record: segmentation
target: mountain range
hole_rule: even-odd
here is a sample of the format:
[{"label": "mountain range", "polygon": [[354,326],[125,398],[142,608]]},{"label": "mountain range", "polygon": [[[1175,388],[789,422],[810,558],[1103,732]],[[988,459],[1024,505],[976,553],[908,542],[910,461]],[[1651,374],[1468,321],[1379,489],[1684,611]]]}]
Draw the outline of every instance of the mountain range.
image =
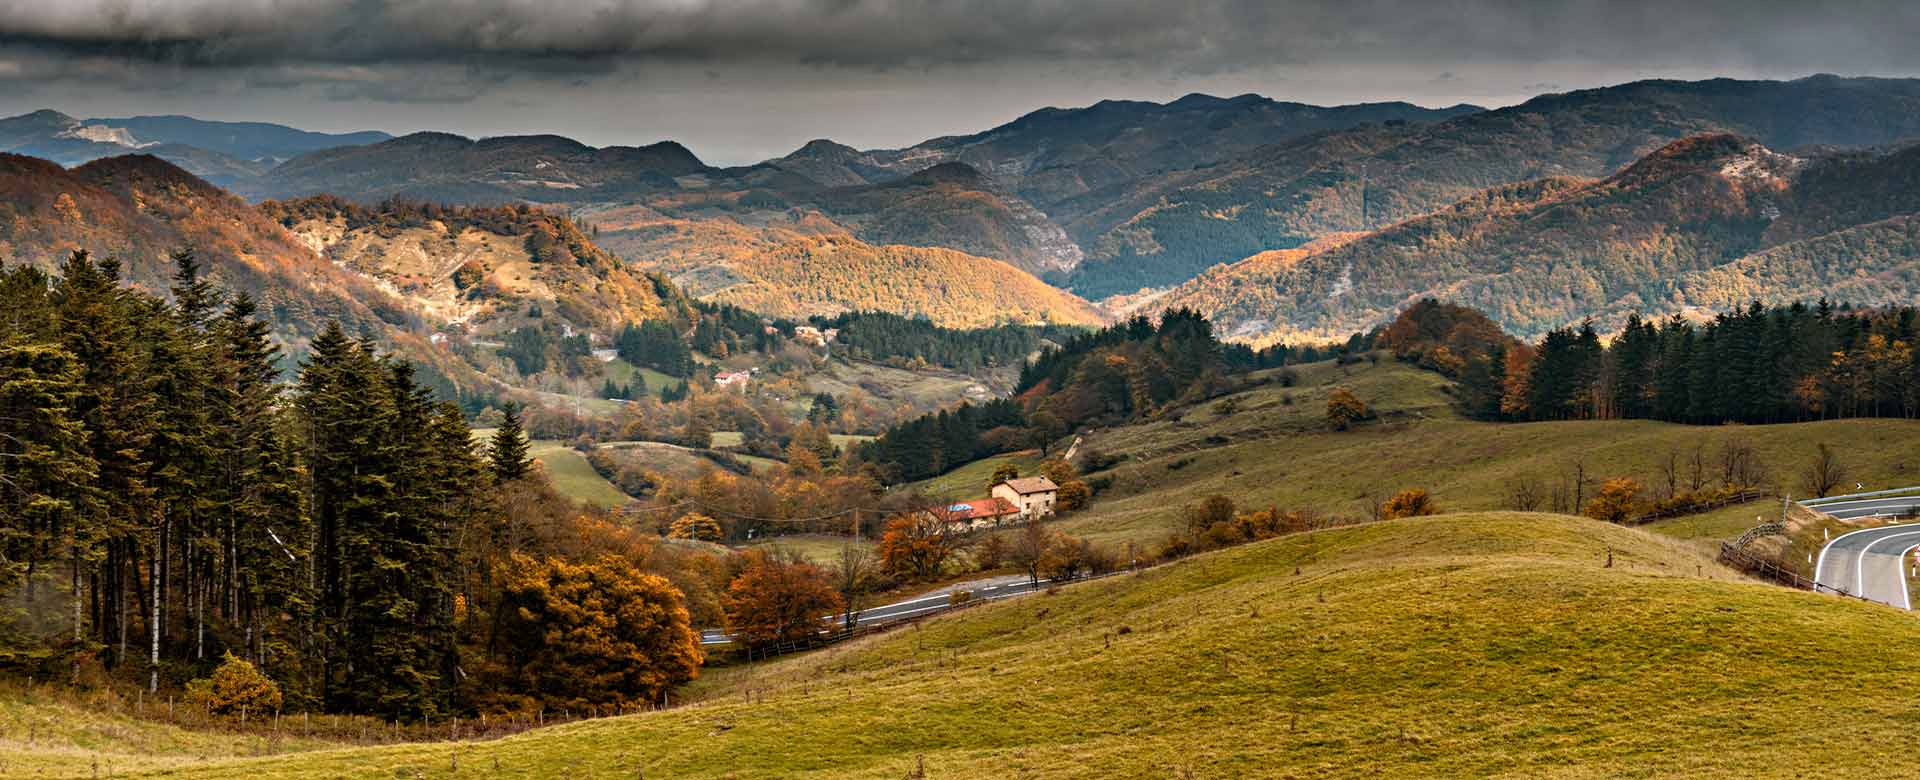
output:
[{"label": "mountain range", "polygon": [[[346,209],[388,209],[404,202],[483,206],[531,204],[564,221],[578,240],[545,229],[595,268],[639,282],[653,272],[686,293],[786,317],[871,307],[966,326],[1012,321],[1097,322],[1103,315],[1087,301],[1112,297],[1109,307],[1185,305],[1221,319],[1232,336],[1253,341],[1336,337],[1383,322],[1400,303],[1431,294],[1481,306],[1514,331],[1531,334],[1589,316],[1614,323],[1627,311],[1690,312],[1753,296],[1908,301],[1920,288],[1910,269],[1910,140],[1920,139],[1920,80],[1818,76],[1790,81],[1647,81],[1539,97],[1507,108],[1424,108],[1398,102],[1321,108],[1248,95],[1041,109],[984,132],[936,138],[901,149],[861,150],[823,139],[754,166],[714,167],[673,141],[596,148],[555,134],[472,139],[443,133],[323,135],[272,125],[211,123],[180,117],[78,120],[48,110],[0,121],[0,146],[72,166],[114,150],[157,155],[251,200],[298,204],[303,218],[279,227],[305,249],[447,321],[485,323],[496,311],[473,303],[438,263],[477,249],[472,225],[411,226],[422,235],[356,234]],[[520,268],[522,259],[494,256],[488,268]],[[401,259],[423,246],[454,256]],[[313,217],[315,201],[341,213]]]},{"label": "mountain range", "polygon": [[317,133],[270,123],[209,121],[182,116],[143,116],[119,118],[78,119],[51,109],[0,119],[0,151],[43,158],[70,167],[102,158],[142,152],[165,159],[213,183],[229,186],[260,177],[282,162],[303,154],[336,147],[376,143],[391,138],[387,133],[372,131],[338,134]]},{"label": "mountain range", "polygon": [[1487,189],[1440,209],[1323,249],[1281,257],[1259,256],[1209,270],[1158,301],[1165,306],[1189,306],[1210,313],[1233,337],[1257,341],[1332,337],[1368,329],[1424,296],[1477,307],[1526,337],[1591,316],[1607,329],[1617,329],[1629,314],[1712,313],[1759,298],[1780,302],[1825,298],[1865,305],[1911,303],[1920,291],[1920,245],[1914,241],[1920,217],[1920,145],[1880,152],[1781,153],[1740,135],[1706,134],[1680,139],[1604,179],[1552,177]]}]

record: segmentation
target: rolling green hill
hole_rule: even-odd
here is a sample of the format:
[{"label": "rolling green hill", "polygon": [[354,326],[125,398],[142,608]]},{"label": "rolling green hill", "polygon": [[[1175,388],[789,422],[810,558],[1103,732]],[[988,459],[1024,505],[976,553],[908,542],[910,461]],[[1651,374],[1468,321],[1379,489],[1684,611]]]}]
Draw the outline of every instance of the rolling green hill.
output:
[{"label": "rolling green hill", "polygon": [[[1584,467],[1589,498],[1602,480],[1629,475],[1651,490],[1664,483],[1663,469],[1670,454],[1681,461],[1679,479],[1687,480],[1693,451],[1700,447],[1708,481],[1718,480],[1721,454],[1730,442],[1751,445],[1769,482],[1798,493],[1800,473],[1820,442],[1841,448],[1854,479],[1879,487],[1920,483],[1920,420],[1862,419],[1759,426],[1692,426],[1641,420],[1497,423],[1462,420],[1449,405],[1451,384],[1439,375],[1385,358],[1378,363],[1312,364],[1258,374],[1271,382],[1146,423],[1095,431],[1087,436],[1081,449],[1125,458],[1112,468],[1089,476],[1106,485],[1089,511],[1061,521],[1062,531],[1102,541],[1151,547],[1179,527],[1183,507],[1215,494],[1230,496],[1243,507],[1312,510],[1331,517],[1366,516],[1372,503],[1406,488],[1427,488],[1446,511],[1508,509],[1515,486],[1531,481],[1547,501],[1557,485],[1570,484],[1575,467]],[[1334,432],[1324,423],[1325,397],[1334,387],[1350,387],[1380,418],[1348,432]],[[1282,371],[1293,372],[1294,386],[1278,381]]]},{"label": "rolling green hill", "polygon": [[222,759],[135,776],[335,778],[569,777],[582,778],[1048,778],[1183,777],[1610,778],[1614,777],[1775,778],[1879,774],[1907,759],[1904,736],[1920,705],[1889,694],[1920,670],[1920,623],[1891,609],[1744,581],[1684,544],[1635,530],[1551,514],[1449,514],[1302,534],[961,613],[906,630],[709,679],[701,702],[670,711],[572,724],[491,742],[344,749],[256,759]]}]

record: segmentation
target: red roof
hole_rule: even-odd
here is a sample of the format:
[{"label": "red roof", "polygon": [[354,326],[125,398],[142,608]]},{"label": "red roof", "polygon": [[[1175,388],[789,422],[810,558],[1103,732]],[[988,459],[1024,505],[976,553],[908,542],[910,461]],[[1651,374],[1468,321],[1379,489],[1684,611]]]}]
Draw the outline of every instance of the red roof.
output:
[{"label": "red roof", "polygon": [[936,517],[946,522],[969,522],[975,520],[996,518],[1018,513],[1019,509],[1005,499],[994,497],[950,504],[930,510]]}]

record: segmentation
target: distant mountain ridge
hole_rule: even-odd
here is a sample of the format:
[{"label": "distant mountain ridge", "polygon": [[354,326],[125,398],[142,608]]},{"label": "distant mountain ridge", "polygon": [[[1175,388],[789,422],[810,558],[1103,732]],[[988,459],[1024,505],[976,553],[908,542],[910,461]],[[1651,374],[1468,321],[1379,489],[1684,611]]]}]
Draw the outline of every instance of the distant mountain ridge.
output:
[{"label": "distant mountain ridge", "polygon": [[1702,134],[1676,140],[1603,180],[1553,177],[1487,189],[1440,210],[1283,262],[1262,255],[1211,269],[1167,294],[1162,304],[1195,308],[1214,317],[1229,336],[1251,341],[1336,338],[1383,323],[1412,301],[1432,297],[1481,309],[1510,330],[1529,337],[1592,316],[1606,329],[1618,328],[1628,313],[1664,315],[1721,310],[1758,298],[1784,303],[1825,297],[1865,305],[1913,302],[1920,292],[1920,144],[1885,152],[1823,152],[1805,156],[1774,151],[1753,140],[1729,134]]},{"label": "distant mountain ridge", "polygon": [[558,135],[505,136],[476,139],[440,132],[420,132],[368,145],[331,148],[296,157],[237,189],[253,198],[286,198],[330,194],[366,204],[393,197],[448,203],[491,205],[521,201],[558,203],[630,198],[678,187],[674,178],[713,170],[678,143],[665,141],[642,147],[592,147]]},{"label": "distant mountain ridge", "polygon": [[1071,214],[1063,224],[1089,256],[1067,284],[1088,298],[1177,283],[1211,266],[1270,249],[1284,249],[1329,233],[1377,229],[1437,209],[1482,189],[1551,176],[1604,177],[1673,141],[1698,133],[1736,133],[1781,150],[1805,146],[1880,146],[1920,137],[1920,80],[1819,76],[1791,81],[1647,81],[1539,97],[1517,106],[1469,114],[1425,125],[1370,125],[1293,139],[1202,169],[1138,181],[1088,195],[1063,210]]},{"label": "distant mountain ridge", "polygon": [[270,123],[211,121],[182,116],[150,116],[80,119],[47,108],[15,117],[0,118],[0,150],[43,158],[70,167],[103,158],[134,153],[150,154],[168,160],[218,185],[229,186],[260,176],[277,163],[304,153],[340,146],[374,143],[391,137],[386,133],[373,131],[339,134],[318,133]]}]

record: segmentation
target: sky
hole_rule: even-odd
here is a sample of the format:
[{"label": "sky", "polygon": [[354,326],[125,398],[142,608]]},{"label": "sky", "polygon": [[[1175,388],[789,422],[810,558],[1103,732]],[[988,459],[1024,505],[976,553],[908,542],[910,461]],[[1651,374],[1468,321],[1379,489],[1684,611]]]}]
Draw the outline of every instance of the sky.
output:
[{"label": "sky", "polygon": [[1920,1],[1805,2],[1798,0],[1273,0],[1030,0],[0,0],[0,115],[51,108],[84,118],[180,113],[207,119],[270,121],[316,130],[439,130],[472,136],[557,132],[597,146],[676,140],[712,164],[745,164],[784,154],[817,137],[864,148],[905,147],[931,137],[977,132],[1044,106],[1078,107],[1105,99],[1169,100],[1195,91],[1224,96],[1248,93],[1321,105],[1400,99],[1424,105],[1511,105],[1534,95],[1653,78],[1791,78],[1817,73],[1920,77]]}]

